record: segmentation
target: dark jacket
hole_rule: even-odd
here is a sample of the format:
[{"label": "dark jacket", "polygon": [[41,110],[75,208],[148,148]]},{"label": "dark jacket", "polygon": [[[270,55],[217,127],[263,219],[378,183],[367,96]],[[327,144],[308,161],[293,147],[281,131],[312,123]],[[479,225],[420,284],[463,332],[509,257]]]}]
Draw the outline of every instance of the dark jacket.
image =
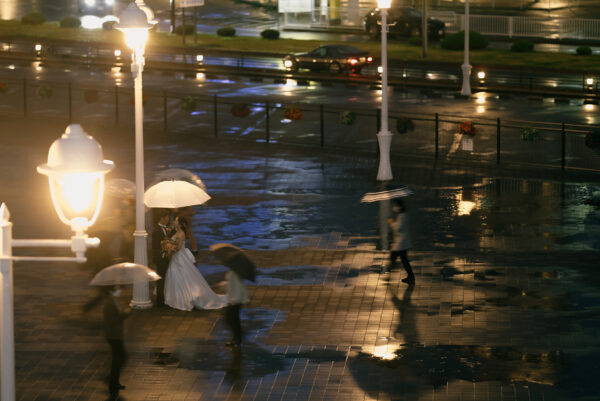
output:
[{"label": "dark jacket", "polygon": [[166,239],[170,239],[170,232],[167,231],[166,235],[162,228],[157,224],[152,233],[152,242],[151,247],[152,263],[156,268],[160,275],[160,271],[164,274],[169,264],[169,258],[163,253],[161,242]]},{"label": "dark jacket", "polygon": [[123,320],[128,317],[128,314],[120,311],[113,296],[106,296],[105,298],[103,311],[104,327],[106,338],[110,340],[123,340]]}]

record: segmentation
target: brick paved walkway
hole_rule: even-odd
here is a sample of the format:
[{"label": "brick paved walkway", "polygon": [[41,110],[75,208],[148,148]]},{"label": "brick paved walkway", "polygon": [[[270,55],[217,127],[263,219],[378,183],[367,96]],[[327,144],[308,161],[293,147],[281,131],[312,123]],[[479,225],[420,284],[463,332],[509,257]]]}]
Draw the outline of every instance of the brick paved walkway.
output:
[{"label": "brick paved walkway", "polygon": [[[376,161],[349,155],[320,154],[312,150],[257,147],[243,142],[200,143],[180,137],[167,142],[148,140],[147,172],[170,166],[188,168],[202,176],[213,199],[207,207],[198,208],[193,228],[204,250],[213,242],[232,242],[246,248],[260,268],[257,282],[249,287],[252,300],[242,311],[246,342],[239,354],[223,347],[229,336],[220,311],[183,312],[165,308],[136,311],[126,322],[129,360],[122,376],[124,400],[593,400],[599,397],[594,373],[599,369],[600,283],[596,275],[600,210],[592,195],[600,186],[596,177],[563,176],[558,172],[506,170],[496,171],[478,167],[393,160],[396,180],[416,190],[409,203],[414,247],[410,254],[418,282],[411,288],[402,283],[403,272],[379,275],[387,253],[378,250],[378,205],[359,205],[360,194],[375,188]],[[109,350],[103,338],[99,309],[83,314],[82,305],[94,294],[87,284],[91,273],[77,265],[19,263],[14,267],[17,385],[18,400],[105,400]],[[31,175],[4,174],[1,193],[13,213],[16,238],[52,235],[57,231],[50,207],[36,204],[47,189],[32,189],[45,182]],[[15,139],[3,142],[1,167],[33,168],[49,145],[36,143],[29,151]],[[105,156],[117,160],[116,176],[131,178],[133,152],[119,140],[106,139]],[[203,257],[200,269],[219,291],[224,270]],[[126,304],[131,293],[124,293],[121,301]]]}]

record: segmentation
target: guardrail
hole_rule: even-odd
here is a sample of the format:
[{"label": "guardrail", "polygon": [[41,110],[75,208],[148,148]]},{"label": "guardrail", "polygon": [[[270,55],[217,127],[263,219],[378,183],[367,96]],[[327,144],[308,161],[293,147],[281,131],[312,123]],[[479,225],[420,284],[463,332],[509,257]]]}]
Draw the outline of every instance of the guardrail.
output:
[{"label": "guardrail", "polygon": [[[234,98],[202,95],[199,91],[175,92],[144,90],[145,128],[148,133],[236,139],[256,142],[294,144],[321,148],[350,149],[362,152],[378,152],[376,135],[380,125],[379,111],[375,109],[358,109],[343,105],[309,104],[281,99]],[[476,117],[461,117],[450,115],[418,113],[407,113],[391,108],[389,115],[393,133],[392,154],[396,156],[409,155],[441,159],[475,161],[494,164],[517,163],[568,169],[581,169],[600,172],[600,136],[592,133],[600,130],[600,126],[567,122],[555,123]],[[133,89],[121,87],[81,86],[66,82],[54,82],[22,79],[0,81],[0,115],[19,118],[60,120],[65,122],[80,121],[99,127],[134,126]],[[475,136],[456,133],[458,125],[470,120],[478,130]],[[534,133],[528,141],[522,138],[526,127],[529,134]],[[402,133],[403,127],[414,128]]]}]

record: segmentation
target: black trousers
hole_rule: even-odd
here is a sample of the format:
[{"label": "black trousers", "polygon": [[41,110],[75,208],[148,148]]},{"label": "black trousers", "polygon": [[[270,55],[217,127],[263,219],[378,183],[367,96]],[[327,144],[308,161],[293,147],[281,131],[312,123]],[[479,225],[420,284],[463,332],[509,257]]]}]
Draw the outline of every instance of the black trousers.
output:
[{"label": "black trousers", "polygon": [[403,265],[406,271],[409,276],[410,277],[414,276],[411,265],[410,264],[407,255],[407,251],[405,250],[401,250],[397,251],[391,251],[390,255],[391,269],[395,263],[398,256],[400,257]]},{"label": "black trousers", "polygon": [[111,348],[111,354],[112,358],[111,363],[111,367],[109,379],[109,391],[112,396],[118,394],[120,382],[120,373],[123,366],[127,358],[127,355],[124,346],[123,340],[115,339],[107,339],[108,342]]},{"label": "black trousers", "polygon": [[240,314],[241,304],[235,304],[226,306],[225,311],[225,316],[227,324],[229,325],[233,333],[232,342],[240,344],[242,341],[242,331],[241,327]]}]

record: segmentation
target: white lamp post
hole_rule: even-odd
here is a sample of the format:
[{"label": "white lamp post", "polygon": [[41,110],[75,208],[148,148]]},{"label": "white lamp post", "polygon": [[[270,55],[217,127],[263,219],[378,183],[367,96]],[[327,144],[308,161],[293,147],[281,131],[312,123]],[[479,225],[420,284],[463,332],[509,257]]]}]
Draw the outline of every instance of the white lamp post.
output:
[{"label": "white lamp post", "polygon": [[470,79],[471,71],[471,66],[469,63],[469,39],[470,25],[469,4],[469,0],[465,0],[464,33],[465,31],[464,44],[464,61],[461,67],[463,76],[461,94],[467,96],[471,95]]},{"label": "white lamp post", "polygon": [[[131,69],[134,80],[135,122],[135,156],[136,162],[135,166],[136,186],[136,228],[134,234],[134,262],[143,265],[147,265],[147,233],[145,229],[145,222],[143,197],[144,193],[144,158],[143,135],[143,108],[142,85],[142,75],[144,64],[144,51],[149,29],[153,27],[148,21],[146,13],[137,6],[133,1],[121,14],[119,23],[114,27],[124,33],[127,45],[132,51],[132,60]],[[130,303],[132,307],[141,309],[150,307],[152,304],[149,298],[149,287],[147,280],[133,283],[133,298]]]},{"label": "white lamp post", "polygon": [[393,179],[390,161],[390,151],[392,135],[388,127],[388,82],[387,59],[387,11],[391,6],[391,0],[378,0],[378,6],[380,10],[381,20],[381,61],[382,65],[381,80],[381,89],[382,93],[381,102],[381,124],[380,131],[377,135],[380,153],[380,157],[377,180],[382,181],[387,181]]},{"label": "white lamp post", "polygon": [[[84,231],[95,222],[100,210],[103,194],[104,174],[114,167],[111,161],[103,160],[101,147],[92,137],[88,136],[77,123],[68,126],[64,134],[51,145],[48,155],[48,163],[37,167],[37,171],[49,177],[50,191],[54,206],[61,221],[71,227],[74,233],[71,239],[13,239],[10,213],[6,204],[2,203],[0,207],[0,268],[1,314],[0,336],[1,348],[1,401],[15,401],[14,318],[13,301],[13,277],[12,270],[14,261],[72,261],[81,263],[86,260],[84,254],[87,248],[99,245],[99,238],[89,238]],[[69,247],[75,253],[75,257],[30,257],[12,256],[12,247]]]}]

